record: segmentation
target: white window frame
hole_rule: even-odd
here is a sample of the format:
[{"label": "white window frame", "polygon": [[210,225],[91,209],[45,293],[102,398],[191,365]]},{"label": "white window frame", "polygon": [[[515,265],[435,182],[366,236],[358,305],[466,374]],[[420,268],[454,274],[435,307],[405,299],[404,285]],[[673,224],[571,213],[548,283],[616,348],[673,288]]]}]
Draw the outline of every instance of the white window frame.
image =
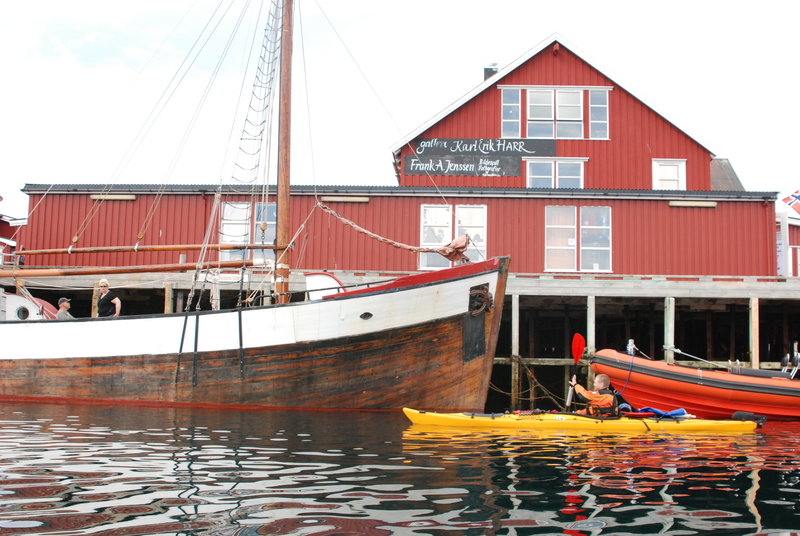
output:
[{"label": "white window frame", "polygon": [[[527,99],[526,106],[526,137],[532,139],[552,139],[556,137],[555,124],[555,95],[553,89],[544,89],[538,88],[536,89],[529,89],[526,94]],[[550,127],[550,135],[544,136],[533,136],[530,134],[531,130],[531,125],[546,125]],[[538,103],[532,104],[533,100],[532,95],[536,94],[549,96],[549,102],[545,104]],[[540,115],[531,114],[533,107],[546,113]]]},{"label": "white window frame", "polygon": [[[610,130],[609,105],[610,91],[606,89],[588,89],[589,119],[588,138],[598,140],[606,140],[610,139]],[[593,136],[593,125],[605,125],[605,136]],[[601,95],[605,95],[605,104],[592,103],[592,99],[593,95]],[[593,112],[597,112],[602,111],[605,117],[604,119],[596,119]]]},{"label": "white window frame", "polygon": [[[652,186],[653,190],[686,190],[686,159],[653,159],[652,161]],[[677,183],[677,188],[667,187],[672,185],[666,183],[667,179],[662,179],[664,171],[668,170],[675,172],[675,178],[669,181]]]},{"label": "white window frame", "polygon": [[[583,115],[584,91],[581,89],[557,89],[555,92],[555,105],[556,109],[555,128],[555,137],[558,139],[584,139],[584,113]],[[577,136],[559,135],[559,126],[578,126],[578,132]],[[567,95],[577,95],[578,99],[578,104],[564,103]],[[565,113],[577,111],[577,117],[572,117],[572,113]]]},{"label": "white window frame", "polygon": [[[420,208],[420,247],[433,248],[448,244],[452,241],[452,230],[453,226],[452,217],[453,210],[451,205],[445,204],[436,205],[430,204],[423,204]],[[419,258],[419,269],[424,270],[435,270],[449,267],[452,263],[437,253],[421,252]]]},{"label": "white window frame", "polygon": [[[471,235],[470,245],[464,254],[472,261],[486,258],[487,246],[487,225],[488,205],[480,205],[422,204],[420,208],[420,247],[434,248],[449,244],[458,236],[465,234]],[[422,252],[419,256],[419,270],[435,270],[451,267],[453,263],[437,253]],[[468,210],[474,217],[475,209],[482,209],[483,213],[476,219],[467,216]]]},{"label": "white window frame", "polygon": [[[584,139],[584,118],[583,107],[585,90],[581,88],[532,88],[527,91],[526,135],[530,139]],[[540,136],[530,136],[531,125],[548,125],[550,129],[550,135]],[[559,126],[575,126],[579,126],[577,136],[559,135]],[[547,104],[533,103],[533,95],[545,95],[549,97]],[[567,96],[578,96],[578,103],[568,103],[564,102]],[[546,113],[536,115],[531,112],[535,109]]]},{"label": "white window frame", "polygon": [[[595,272],[610,273],[613,267],[612,260],[612,224],[611,220],[612,214],[611,207],[605,206],[581,206],[580,209],[579,231],[580,235],[580,272]],[[585,252],[607,252],[607,256],[608,268],[594,267],[594,264],[591,268],[585,267]],[[589,232],[594,230],[607,231],[608,237],[608,246],[586,245],[586,236],[585,231]],[[587,223],[584,214],[593,209],[605,209],[606,213],[606,220],[605,224],[592,225]]]},{"label": "white window frame", "polygon": [[[564,205],[545,206],[544,226],[545,230],[544,245],[545,249],[544,262],[544,272],[563,272],[570,273],[579,272],[612,273],[613,269],[612,246],[612,212],[611,207],[599,206],[590,206],[580,207]],[[608,251],[608,269],[583,268],[583,254],[589,251]],[[608,230],[608,246],[584,246],[583,241],[584,236],[583,230],[590,231],[595,229]],[[583,223],[583,209],[596,209],[598,208],[608,209],[607,225],[591,225]],[[556,218],[552,211],[564,212],[571,209],[571,223],[552,223]],[[572,266],[557,265],[554,261],[561,261],[563,256],[553,259],[550,254],[565,252],[573,254],[568,262]]]},{"label": "white window frame", "polygon": [[[235,201],[237,202],[223,202],[222,206],[219,232],[221,244],[232,244],[249,243],[250,239],[252,207],[251,203],[247,202]],[[247,250],[221,250],[219,256],[221,260],[242,260],[246,258]]]},{"label": "white window frame", "polygon": [[[520,111],[524,113],[520,120],[520,137],[528,139],[577,139],[610,140],[610,94],[614,88],[610,86],[567,86],[543,85],[539,86],[525,85],[504,85],[497,87],[503,91],[518,90],[524,98],[520,105]],[[580,136],[558,136],[558,123],[565,125],[569,123],[580,123]],[[565,104],[563,98],[559,100],[559,95],[565,96],[567,94],[578,94],[580,103]],[[592,126],[605,124],[605,137],[593,136]],[[605,95],[604,103],[592,103],[592,95]],[[533,127],[548,126],[545,133],[532,134]],[[536,95],[547,95],[546,102],[534,103]],[[502,134],[502,121],[505,114],[503,99],[501,94],[501,136]],[[575,114],[564,114],[570,109],[578,110],[579,117]],[[597,115],[592,120],[592,111]]]},{"label": "white window frame", "polygon": [[[521,90],[516,88],[501,88],[501,138],[520,138],[521,134],[521,127],[522,121],[521,108],[522,104],[521,97]],[[506,126],[516,124],[516,129],[514,135],[506,134]],[[507,102],[506,96],[516,95],[516,103],[511,103]],[[512,116],[516,115],[515,120]],[[510,120],[507,116],[512,117]]]},{"label": "white window frame", "polygon": [[531,157],[522,159],[525,163],[526,182],[527,188],[546,188],[541,186],[533,186],[532,182],[534,178],[532,174],[532,164],[539,163],[547,163],[551,164],[550,184],[549,188],[563,188],[559,183],[559,164],[580,164],[579,185],[577,189],[584,189],[585,165],[589,158],[557,158]]},{"label": "white window frame", "polygon": [[[572,206],[557,205],[557,206],[545,206],[545,247],[544,272],[576,272],[577,260],[577,212],[576,207]],[[553,266],[550,256],[550,252],[564,252],[572,252],[571,267]],[[551,223],[551,212],[555,210],[563,211],[567,209],[572,209],[572,224]],[[567,236],[566,243],[559,244],[550,239],[551,231],[558,232],[565,230],[572,230],[572,237]]]},{"label": "white window frame", "polygon": [[[277,227],[277,202],[257,202],[253,217],[252,243],[257,244],[274,244]],[[261,261],[275,261],[275,249],[253,249],[253,259]],[[261,226],[262,220],[266,225],[266,229],[262,234]],[[273,214],[274,218],[269,218],[270,208],[273,207]],[[260,214],[267,219],[259,219]],[[261,239],[263,234],[264,240]]]},{"label": "white window frame", "polygon": [[[470,245],[464,254],[472,261],[482,260],[486,259],[487,247],[487,205],[456,205],[455,217],[456,221],[456,237],[466,234],[470,236]],[[467,213],[474,214],[481,212],[475,220],[467,221]]]}]

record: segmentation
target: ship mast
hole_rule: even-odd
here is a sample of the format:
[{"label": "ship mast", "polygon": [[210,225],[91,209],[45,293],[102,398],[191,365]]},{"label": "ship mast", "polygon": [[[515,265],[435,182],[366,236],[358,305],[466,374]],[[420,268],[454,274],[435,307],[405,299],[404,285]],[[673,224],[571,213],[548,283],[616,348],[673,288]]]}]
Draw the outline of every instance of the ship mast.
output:
[{"label": "ship mast", "polygon": [[280,246],[275,249],[276,264],[275,269],[275,291],[278,296],[278,303],[289,303],[289,283],[291,254],[290,243],[290,156],[291,134],[291,89],[293,0],[284,0],[282,16],[282,29],[280,45],[280,67],[279,74],[280,82],[279,105],[278,153],[276,245]]}]

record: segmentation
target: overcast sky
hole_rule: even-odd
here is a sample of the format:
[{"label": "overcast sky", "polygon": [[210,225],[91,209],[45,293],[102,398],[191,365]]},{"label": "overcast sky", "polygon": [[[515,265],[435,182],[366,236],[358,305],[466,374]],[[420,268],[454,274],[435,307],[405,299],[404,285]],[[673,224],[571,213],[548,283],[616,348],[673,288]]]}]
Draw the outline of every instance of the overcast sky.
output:
[{"label": "overcast sky", "polygon": [[[302,34],[295,42],[295,60],[308,74],[295,77],[295,102],[308,103],[309,114],[300,111],[294,116],[298,140],[293,147],[294,183],[395,185],[390,152],[397,141],[482,82],[483,67],[495,62],[501,68],[556,33],[583,58],[718,156],[729,159],[748,190],[790,193],[800,188],[800,175],[795,164],[800,137],[800,108],[797,104],[800,4],[786,0],[558,1],[518,0],[298,0]],[[224,11],[231,0],[138,0],[134,2],[40,0],[29,2],[4,2],[0,10],[0,167],[0,214],[25,217],[28,197],[19,192],[25,183],[181,183],[216,184],[230,176],[230,133],[242,131],[234,112],[246,60],[243,38],[234,44],[178,161],[173,160],[223,43],[218,37],[208,43],[209,56],[199,60],[140,145],[137,135],[201,29],[218,5]],[[257,18],[253,9],[242,25],[242,35],[252,35]],[[238,0],[228,14],[239,11],[247,2]],[[307,126],[312,134],[313,154],[307,142]],[[134,145],[138,149],[132,159],[125,156]]]}]

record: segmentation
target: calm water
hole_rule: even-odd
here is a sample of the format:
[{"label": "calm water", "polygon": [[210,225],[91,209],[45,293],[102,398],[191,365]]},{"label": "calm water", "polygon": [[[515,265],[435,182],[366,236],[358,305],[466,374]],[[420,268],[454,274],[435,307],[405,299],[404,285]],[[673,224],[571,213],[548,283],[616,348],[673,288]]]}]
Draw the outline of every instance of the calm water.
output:
[{"label": "calm water", "polygon": [[466,433],[411,426],[400,413],[346,412],[252,412],[0,404],[0,534],[99,535],[202,534],[235,535],[274,534],[318,535],[459,534],[672,534],[800,534],[800,481],[800,425],[767,426],[762,433],[740,436],[588,436]]}]

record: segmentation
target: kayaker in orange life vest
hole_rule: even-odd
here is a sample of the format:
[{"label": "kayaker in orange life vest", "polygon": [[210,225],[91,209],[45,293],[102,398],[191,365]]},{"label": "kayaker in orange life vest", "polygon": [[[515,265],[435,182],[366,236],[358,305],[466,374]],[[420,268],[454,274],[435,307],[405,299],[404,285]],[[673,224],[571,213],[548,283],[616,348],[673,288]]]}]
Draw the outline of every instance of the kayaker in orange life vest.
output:
[{"label": "kayaker in orange life vest", "polygon": [[589,391],[577,383],[575,374],[570,381],[570,385],[574,387],[576,395],[583,401],[588,403],[587,409],[575,411],[579,414],[587,414],[593,416],[618,416],[618,411],[617,402],[615,394],[609,389],[610,383],[610,379],[608,375],[604,374],[599,374],[594,377],[593,391]]}]

